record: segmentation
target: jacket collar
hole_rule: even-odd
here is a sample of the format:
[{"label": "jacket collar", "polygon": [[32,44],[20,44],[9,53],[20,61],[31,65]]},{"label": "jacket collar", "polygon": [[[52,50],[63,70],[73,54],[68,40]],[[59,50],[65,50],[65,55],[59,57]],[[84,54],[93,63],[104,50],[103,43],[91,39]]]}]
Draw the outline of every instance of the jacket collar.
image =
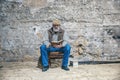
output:
[{"label": "jacket collar", "polygon": [[[53,27],[50,29],[50,32],[54,32]],[[63,31],[61,28],[60,28],[58,32],[59,32],[59,33]]]}]

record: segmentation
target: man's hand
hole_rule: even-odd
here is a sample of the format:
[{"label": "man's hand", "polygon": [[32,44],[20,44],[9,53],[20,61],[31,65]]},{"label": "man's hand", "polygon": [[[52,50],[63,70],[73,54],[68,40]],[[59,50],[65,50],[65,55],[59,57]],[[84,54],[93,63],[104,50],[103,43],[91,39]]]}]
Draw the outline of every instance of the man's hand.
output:
[{"label": "man's hand", "polygon": [[60,45],[56,45],[56,48],[61,48],[62,47],[61,43]]},{"label": "man's hand", "polygon": [[51,46],[51,42],[50,44],[45,47],[49,48]]},{"label": "man's hand", "polygon": [[52,46],[56,48],[60,48],[63,47],[62,44],[54,44],[56,43],[52,44]]}]

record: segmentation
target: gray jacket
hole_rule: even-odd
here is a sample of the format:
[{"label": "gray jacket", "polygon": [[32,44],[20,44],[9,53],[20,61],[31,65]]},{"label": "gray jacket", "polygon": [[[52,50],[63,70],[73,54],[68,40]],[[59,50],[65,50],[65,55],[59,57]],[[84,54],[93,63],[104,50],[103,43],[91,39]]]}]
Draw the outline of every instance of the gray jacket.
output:
[{"label": "gray jacket", "polygon": [[[43,43],[47,46],[51,45],[50,44],[49,36],[49,32],[47,32],[51,29],[47,30],[44,34],[43,39]],[[62,45],[63,47],[69,42],[69,38],[65,30],[63,36],[63,41]],[[58,39],[58,35],[57,34],[53,34],[52,39],[53,41],[57,41]]]}]

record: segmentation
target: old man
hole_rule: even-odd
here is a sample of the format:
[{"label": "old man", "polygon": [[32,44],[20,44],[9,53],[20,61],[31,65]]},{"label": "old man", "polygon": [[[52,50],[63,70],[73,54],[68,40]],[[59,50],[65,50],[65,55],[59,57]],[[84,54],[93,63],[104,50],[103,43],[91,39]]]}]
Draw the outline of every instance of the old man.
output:
[{"label": "old man", "polygon": [[44,72],[48,70],[49,68],[48,57],[48,53],[53,52],[61,52],[63,53],[63,57],[62,62],[61,69],[66,70],[64,71],[69,71],[70,69],[68,67],[68,61],[70,53],[71,48],[69,44],[68,45],[68,41],[69,43],[67,33],[66,34],[65,29],[64,31],[61,27],[60,21],[57,19],[55,20],[53,20],[52,27],[49,29],[47,31],[44,36],[44,41],[42,45],[40,47],[41,56],[42,64],[42,71]]}]

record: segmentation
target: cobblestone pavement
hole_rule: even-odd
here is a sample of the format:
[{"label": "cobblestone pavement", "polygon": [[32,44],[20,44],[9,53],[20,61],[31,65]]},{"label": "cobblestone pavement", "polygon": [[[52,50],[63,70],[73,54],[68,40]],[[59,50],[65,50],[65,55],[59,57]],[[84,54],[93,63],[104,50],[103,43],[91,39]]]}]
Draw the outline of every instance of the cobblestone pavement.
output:
[{"label": "cobblestone pavement", "polygon": [[4,62],[6,63],[1,63],[3,66],[4,67],[0,69],[0,80],[120,80],[120,64],[97,64],[91,65],[93,64],[85,65],[78,65],[80,66],[76,68],[70,67],[70,71],[65,71],[63,70],[59,67],[55,68],[51,68],[46,72],[42,72],[41,69],[40,69],[36,67],[37,63],[38,62]]}]

